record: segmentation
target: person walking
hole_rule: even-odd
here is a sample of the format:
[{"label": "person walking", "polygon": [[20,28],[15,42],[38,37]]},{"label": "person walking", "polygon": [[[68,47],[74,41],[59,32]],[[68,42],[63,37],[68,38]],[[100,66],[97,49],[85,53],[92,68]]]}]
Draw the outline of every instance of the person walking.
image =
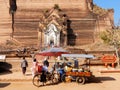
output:
[{"label": "person walking", "polygon": [[23,75],[25,75],[26,71],[27,66],[28,68],[28,63],[26,59],[25,58],[24,56],[23,59],[21,63],[21,66]]},{"label": "person walking", "polygon": [[36,73],[37,75],[38,69],[38,60],[37,62],[36,58],[33,59],[33,64],[31,68],[33,78],[35,75]]}]

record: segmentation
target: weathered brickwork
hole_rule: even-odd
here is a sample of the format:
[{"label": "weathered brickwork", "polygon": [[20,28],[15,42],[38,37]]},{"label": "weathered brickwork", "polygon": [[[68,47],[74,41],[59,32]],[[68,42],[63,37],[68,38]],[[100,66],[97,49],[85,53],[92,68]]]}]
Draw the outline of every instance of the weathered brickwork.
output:
[{"label": "weathered brickwork", "polygon": [[[93,1],[91,0],[17,0],[17,11],[15,14],[15,20],[14,29],[15,27],[14,35],[13,39],[14,38],[20,42],[26,45],[36,45],[38,44],[40,39],[38,39],[38,32],[40,19],[45,11],[48,11],[55,6],[53,5],[57,4],[62,11],[62,12],[66,14],[71,22],[70,25],[71,30],[72,34],[68,30],[67,37],[68,35],[68,40],[67,44],[70,45],[83,45],[87,44],[92,43],[96,40],[95,34],[97,34],[101,31],[105,30],[108,28],[112,28],[113,22],[111,24],[111,21],[113,21],[113,16],[114,12],[110,11],[110,12],[103,16],[96,15],[92,10],[93,8]],[[11,30],[11,25],[10,27],[11,21],[11,17],[8,12],[9,12],[9,2],[6,0],[4,3],[3,0],[0,0],[0,4],[2,7],[1,9],[0,7],[0,11],[2,11],[2,15],[0,12],[0,18],[4,19],[3,20],[3,21],[0,21],[0,25],[3,25],[3,22],[5,20],[10,23],[7,25],[7,29]],[[3,29],[1,26],[0,29]],[[6,21],[5,24],[7,24]]]}]

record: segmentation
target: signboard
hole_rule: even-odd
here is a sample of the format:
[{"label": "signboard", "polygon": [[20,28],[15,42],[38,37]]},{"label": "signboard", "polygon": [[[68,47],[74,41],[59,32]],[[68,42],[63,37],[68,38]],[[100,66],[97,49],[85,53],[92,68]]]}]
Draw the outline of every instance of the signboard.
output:
[{"label": "signboard", "polygon": [[102,62],[107,63],[115,63],[116,59],[116,56],[106,55],[101,58]]},{"label": "signboard", "polygon": [[105,62],[105,67],[108,67],[108,64],[112,64],[113,69],[114,67],[114,63],[115,63],[117,58],[116,58],[115,54],[114,56],[112,55],[106,55],[101,58],[101,59],[104,64]]}]

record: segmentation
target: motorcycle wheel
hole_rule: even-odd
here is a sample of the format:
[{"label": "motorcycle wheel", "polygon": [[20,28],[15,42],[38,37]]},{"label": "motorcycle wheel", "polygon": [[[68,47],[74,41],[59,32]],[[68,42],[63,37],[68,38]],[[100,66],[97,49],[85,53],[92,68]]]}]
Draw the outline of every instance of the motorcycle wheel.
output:
[{"label": "motorcycle wheel", "polygon": [[43,85],[43,82],[40,82],[40,80],[41,74],[37,74],[33,77],[32,81],[33,85],[39,87]]}]

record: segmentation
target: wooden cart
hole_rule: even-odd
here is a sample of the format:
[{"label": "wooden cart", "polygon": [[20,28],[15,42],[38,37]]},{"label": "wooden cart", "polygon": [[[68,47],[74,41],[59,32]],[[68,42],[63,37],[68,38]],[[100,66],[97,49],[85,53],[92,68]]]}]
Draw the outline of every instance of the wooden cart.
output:
[{"label": "wooden cart", "polygon": [[78,83],[81,84],[85,84],[86,80],[88,80],[88,78],[92,76],[92,72],[90,70],[90,60],[94,58],[94,56],[89,54],[62,54],[62,57],[66,57],[67,59],[67,57],[71,58],[75,57],[76,58],[84,58],[81,60],[86,60],[87,62],[86,61],[87,69],[82,68],[81,70],[81,68],[77,69],[74,71],[75,70],[67,71],[63,74],[61,78],[63,80],[61,81],[67,82],[73,80],[74,80]]}]

